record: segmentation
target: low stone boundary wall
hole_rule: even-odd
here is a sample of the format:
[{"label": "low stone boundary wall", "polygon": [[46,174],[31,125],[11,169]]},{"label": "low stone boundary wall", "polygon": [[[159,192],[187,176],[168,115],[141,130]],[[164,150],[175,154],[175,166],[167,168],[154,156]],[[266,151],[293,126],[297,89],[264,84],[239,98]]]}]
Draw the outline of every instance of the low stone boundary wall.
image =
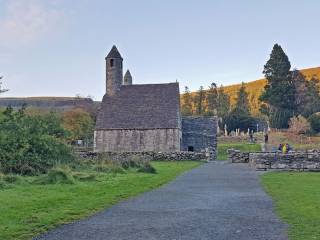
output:
[{"label": "low stone boundary wall", "polygon": [[98,159],[100,155],[103,155],[103,158],[108,159],[112,161],[119,161],[138,160],[136,159],[150,161],[152,160],[155,161],[182,161],[186,160],[195,161],[210,161],[210,154],[203,152],[204,153],[192,152],[157,152],[159,153],[153,152],[106,152],[102,153],[92,152],[79,152],[77,153],[81,158],[88,159]]},{"label": "low stone boundary wall", "polygon": [[245,153],[241,153],[240,151],[232,149],[228,149],[228,155],[229,161],[235,163],[248,163],[249,165],[257,170],[265,170],[272,169],[285,170],[308,171],[320,171],[320,152],[292,152],[284,154],[279,152],[263,152]]},{"label": "low stone boundary wall", "polygon": [[228,156],[228,161],[234,163],[248,163],[249,161],[249,153],[245,152],[241,152],[240,150],[233,149],[229,149],[227,150]]},{"label": "low stone boundary wall", "polygon": [[318,153],[294,152],[285,154],[281,153],[273,153],[268,152],[264,153],[249,153],[249,162],[250,166],[254,167],[258,170],[277,169],[287,170],[312,171],[310,170],[316,171],[320,171],[320,154]]}]

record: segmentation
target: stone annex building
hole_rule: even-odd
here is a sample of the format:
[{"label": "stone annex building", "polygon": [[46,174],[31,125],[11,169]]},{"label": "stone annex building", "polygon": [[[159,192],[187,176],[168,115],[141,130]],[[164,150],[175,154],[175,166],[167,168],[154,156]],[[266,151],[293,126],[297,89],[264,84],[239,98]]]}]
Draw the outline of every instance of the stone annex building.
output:
[{"label": "stone annex building", "polygon": [[128,70],[123,78],[123,59],[114,45],[106,58],[106,92],[103,98],[100,110],[97,117],[96,125],[94,135],[94,148],[96,152],[151,152],[208,151],[215,152],[216,146],[216,141],[217,123],[216,118],[198,117],[181,118],[179,85],[177,82],[164,84],[133,84],[132,76]]}]

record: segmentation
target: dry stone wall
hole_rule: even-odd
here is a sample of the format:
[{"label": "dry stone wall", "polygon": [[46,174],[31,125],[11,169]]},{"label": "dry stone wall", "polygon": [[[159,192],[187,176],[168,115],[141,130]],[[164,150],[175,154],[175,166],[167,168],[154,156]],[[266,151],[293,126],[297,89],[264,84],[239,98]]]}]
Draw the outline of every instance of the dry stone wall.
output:
[{"label": "dry stone wall", "polygon": [[234,163],[248,163],[249,161],[249,153],[245,152],[241,152],[240,150],[233,149],[229,149],[227,150],[228,156],[228,161]]},{"label": "dry stone wall", "polygon": [[316,151],[302,152],[290,152],[285,154],[278,152],[261,152],[245,153],[232,149],[228,149],[228,158],[230,162],[235,163],[248,163],[249,165],[257,170],[266,170],[270,169],[285,170],[308,171],[320,171],[320,152]]},{"label": "dry stone wall", "polygon": [[193,152],[106,152],[102,153],[92,152],[79,152],[79,156],[84,159],[90,159],[94,160],[99,158],[99,154],[103,154],[104,158],[114,161],[121,161],[136,160],[136,159],[149,161],[153,160],[154,161],[210,161],[209,153],[203,152],[199,153]]},{"label": "dry stone wall", "polygon": [[294,152],[285,154],[281,153],[272,153],[249,153],[249,164],[254,167],[258,170],[277,169],[288,170],[296,170],[305,171],[311,170],[316,171],[320,171],[320,154],[318,153]]}]

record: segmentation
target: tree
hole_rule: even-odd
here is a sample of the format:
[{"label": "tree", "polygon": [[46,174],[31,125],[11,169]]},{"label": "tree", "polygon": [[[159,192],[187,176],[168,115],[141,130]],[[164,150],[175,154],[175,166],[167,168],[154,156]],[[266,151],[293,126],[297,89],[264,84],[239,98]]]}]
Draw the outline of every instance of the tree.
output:
[{"label": "tree", "polygon": [[68,138],[72,141],[77,140],[85,140],[85,142],[88,142],[93,136],[94,126],[94,122],[92,118],[89,113],[82,109],[78,108],[79,109],[74,109],[64,112],[62,118],[64,128],[70,132],[70,137]]},{"label": "tree", "polygon": [[188,87],[186,86],[185,85],[185,90],[183,95],[182,98],[183,102],[182,103],[182,114],[186,116],[188,115],[192,115],[193,111],[192,110],[192,104],[193,100],[190,92]]},{"label": "tree", "polygon": [[289,60],[287,56],[279,44],[275,44],[271,53],[270,58],[265,65],[263,72],[267,80],[267,83],[261,96],[260,95],[260,100],[268,104],[270,112],[269,113],[269,117],[270,123],[272,127],[281,128],[287,128],[289,119],[292,117],[296,108],[295,101],[295,89],[290,72],[291,65]]},{"label": "tree", "polygon": [[207,100],[207,115],[211,115],[209,116],[215,115],[217,114],[218,102],[218,92],[216,84],[213,82],[210,86],[206,96]]},{"label": "tree", "polygon": [[206,92],[204,90],[203,86],[200,86],[200,87],[197,93],[196,92],[195,101],[196,111],[197,115],[201,115],[204,114],[205,110],[205,106]]},{"label": "tree", "polygon": [[62,164],[67,163],[73,160],[71,149],[64,142],[62,138],[64,132],[61,126],[61,122],[55,122],[57,119],[52,122],[52,116],[45,118],[37,116],[30,116],[25,114],[25,109],[24,107],[18,111],[14,111],[10,106],[3,113],[0,119],[0,172],[6,173],[31,174],[29,175],[48,172],[48,169],[58,164]]},{"label": "tree", "polygon": [[2,81],[1,81],[3,78],[3,76],[0,76],[0,94],[8,91],[8,89],[3,89],[2,86]]},{"label": "tree", "polygon": [[217,107],[217,113],[218,117],[222,118],[223,120],[226,117],[230,109],[230,99],[229,95],[224,92],[224,89],[222,84],[218,90]]},{"label": "tree", "polygon": [[289,122],[289,131],[296,134],[306,134],[310,129],[310,124],[307,119],[300,115],[296,117],[292,117]]},{"label": "tree", "polygon": [[245,112],[240,110],[240,109],[235,108],[226,116],[225,121],[226,126],[227,124],[227,129],[229,132],[231,131],[239,128],[242,131],[247,131],[247,129],[251,129],[251,130],[255,129],[255,119],[249,114],[245,113]]},{"label": "tree", "polygon": [[228,114],[225,120],[225,122],[227,125],[228,131],[231,131],[238,128],[242,130],[242,131],[246,131],[248,128],[253,129],[255,120],[254,119],[251,115],[250,112],[248,97],[248,93],[246,91],[245,85],[243,82],[242,85],[238,92],[237,97],[236,105],[234,109]]},{"label": "tree", "polygon": [[248,98],[248,94],[246,90],[245,84],[243,82],[239,90],[236,103],[236,108],[243,111],[244,112],[250,114],[250,108]]},{"label": "tree", "polygon": [[296,70],[295,69],[292,73],[292,80],[295,87],[295,96],[296,114],[300,114],[305,117],[309,117],[312,114],[316,112],[320,111],[320,97],[319,80],[315,78],[313,78],[308,81],[305,77],[300,71]]},{"label": "tree", "polygon": [[316,113],[315,113],[310,116],[308,120],[309,120],[312,130],[316,133],[319,133],[320,131],[320,112]]}]

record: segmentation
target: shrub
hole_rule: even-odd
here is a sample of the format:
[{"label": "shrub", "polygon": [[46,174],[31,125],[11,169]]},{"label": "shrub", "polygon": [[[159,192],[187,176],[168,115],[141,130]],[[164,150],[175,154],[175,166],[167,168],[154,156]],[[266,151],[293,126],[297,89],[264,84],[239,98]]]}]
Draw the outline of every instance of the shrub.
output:
[{"label": "shrub", "polygon": [[16,183],[21,181],[21,180],[20,176],[15,175],[11,174],[7,175],[5,175],[2,177],[3,181],[5,181],[7,183]]},{"label": "shrub", "polygon": [[297,134],[304,134],[310,131],[310,124],[306,118],[305,118],[301,115],[298,116],[290,118],[289,125],[289,132],[291,132]]},{"label": "shrub", "polygon": [[144,165],[139,167],[138,170],[138,172],[152,173],[156,173],[156,169],[149,163],[145,163]]},{"label": "shrub", "polygon": [[7,188],[7,186],[6,182],[1,179],[0,180],[0,190],[3,189]]},{"label": "shrub", "polygon": [[66,163],[73,160],[71,149],[65,144],[61,138],[64,134],[62,129],[55,118],[51,116],[43,117],[26,116],[23,109],[15,113],[11,108],[7,108],[3,116],[0,120],[0,171],[4,173],[16,173],[24,175],[33,175],[41,173],[45,173],[51,168],[60,163]]},{"label": "shrub", "polygon": [[37,179],[36,179],[34,183],[39,184],[58,184],[56,183],[63,184],[74,184],[74,179],[69,169],[58,168],[54,168],[49,171],[48,174],[44,175]]},{"label": "shrub", "polygon": [[314,132],[319,133],[320,131],[320,112],[316,113],[315,113],[310,116],[308,120],[309,120],[311,127],[311,128]]}]

